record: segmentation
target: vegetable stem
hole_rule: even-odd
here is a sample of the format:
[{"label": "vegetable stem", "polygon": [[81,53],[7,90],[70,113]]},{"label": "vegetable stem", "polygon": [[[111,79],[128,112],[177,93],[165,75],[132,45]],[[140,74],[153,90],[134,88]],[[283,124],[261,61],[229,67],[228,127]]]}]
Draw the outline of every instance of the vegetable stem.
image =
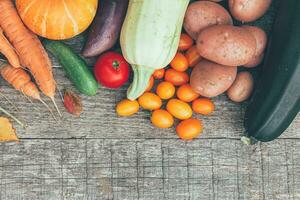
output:
[{"label": "vegetable stem", "polygon": [[244,136],[243,137],[242,135],[241,140],[245,145],[251,145],[256,143],[258,141],[254,139],[255,138]]},{"label": "vegetable stem", "polygon": [[13,119],[14,120],[20,125],[24,128],[26,128],[25,124],[23,123],[13,115],[11,114],[6,110],[0,106],[0,111],[2,112]]},{"label": "vegetable stem", "polygon": [[155,70],[154,68],[148,68],[141,66],[136,65],[132,65],[132,68],[134,73],[134,77],[133,81],[131,85],[128,89],[127,94],[128,99],[133,100],[137,99],[139,96],[143,94],[147,87],[151,76]]},{"label": "vegetable stem", "polygon": [[113,62],[113,67],[116,69],[118,69],[119,65],[118,61],[116,60],[114,61]]}]

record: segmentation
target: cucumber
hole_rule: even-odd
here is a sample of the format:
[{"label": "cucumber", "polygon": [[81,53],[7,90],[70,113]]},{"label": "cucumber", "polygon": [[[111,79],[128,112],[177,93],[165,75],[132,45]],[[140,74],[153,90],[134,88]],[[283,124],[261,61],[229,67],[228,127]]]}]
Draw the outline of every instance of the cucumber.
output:
[{"label": "cucumber", "polygon": [[288,1],[280,1],[270,40],[269,47],[267,51],[265,61],[262,67],[261,76],[252,100],[247,109],[245,117],[245,123],[246,135],[250,138],[265,142],[274,140],[282,134],[300,111],[300,19],[300,0],[290,0]]},{"label": "cucumber", "polygon": [[83,94],[90,96],[95,95],[99,86],[92,73],[88,68],[86,62],[69,47],[62,42],[58,41],[53,41],[44,39],[43,43],[44,45],[47,50],[56,57],[62,66],[68,77],[74,84],[77,89]]}]

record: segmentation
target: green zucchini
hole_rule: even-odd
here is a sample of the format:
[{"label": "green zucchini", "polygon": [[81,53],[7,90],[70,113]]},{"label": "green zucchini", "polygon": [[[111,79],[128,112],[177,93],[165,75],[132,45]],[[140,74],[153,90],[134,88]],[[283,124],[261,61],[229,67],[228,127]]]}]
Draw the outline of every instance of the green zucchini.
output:
[{"label": "green zucchini", "polygon": [[90,96],[95,95],[99,86],[92,73],[88,68],[86,62],[79,56],[69,47],[62,42],[58,41],[56,41],[44,40],[43,43],[46,49],[52,54],[56,57],[62,66],[68,77],[74,84],[77,89],[83,94]]},{"label": "green zucchini", "polygon": [[287,128],[299,112],[300,108],[300,19],[300,0],[290,0],[288,1],[280,1],[277,14],[271,35],[269,46],[264,63],[261,70],[261,77],[253,97],[247,109],[245,116],[245,123],[246,135],[250,138],[265,142],[274,140],[282,134]]},{"label": "green zucchini", "polygon": [[184,17],[189,1],[190,0],[130,0],[125,20],[122,27],[120,38],[120,43],[123,55],[127,62],[131,64],[134,74],[134,78],[132,83],[127,92],[127,98],[133,100],[139,97],[146,89],[150,78],[154,71],[166,67],[174,57],[177,51]]}]

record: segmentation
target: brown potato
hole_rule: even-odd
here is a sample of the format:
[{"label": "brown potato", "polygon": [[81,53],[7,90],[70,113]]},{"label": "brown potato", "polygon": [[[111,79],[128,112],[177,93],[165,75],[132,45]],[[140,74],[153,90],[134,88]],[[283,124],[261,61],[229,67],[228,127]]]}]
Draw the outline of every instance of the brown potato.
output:
[{"label": "brown potato", "polygon": [[197,49],[200,55],[205,58],[212,61],[223,65],[232,66],[240,66],[245,64],[251,61],[255,54],[256,50],[256,41],[252,34],[244,28],[231,26],[232,25],[215,25],[207,28],[200,33],[197,40]]},{"label": "brown potato", "polygon": [[257,66],[262,63],[264,57],[264,53],[260,54],[262,55],[256,56],[248,63],[242,66],[248,68],[252,68]]},{"label": "brown potato", "polygon": [[184,22],[184,28],[189,35],[194,39],[196,40],[199,34],[203,29],[213,25],[220,24],[228,24],[232,25],[233,24],[232,19],[230,15],[226,9],[225,9],[220,5],[216,3],[208,1],[200,1],[190,4],[186,12]]},{"label": "brown potato", "polygon": [[266,34],[261,28],[253,26],[242,26],[242,28],[244,28],[250,32],[254,37],[256,40],[256,51],[255,55],[250,62],[244,65],[244,66],[249,68],[254,67],[255,67],[260,64],[263,59],[263,54],[265,50],[267,43],[267,36]]},{"label": "brown potato", "polygon": [[236,79],[230,88],[228,89],[227,94],[229,98],[230,99],[235,102],[241,102],[247,100],[250,96],[252,92],[254,87],[254,83],[252,75],[248,72],[241,72],[237,74]]},{"label": "brown potato", "polygon": [[254,21],[263,16],[268,9],[271,4],[272,0],[228,0],[229,6],[230,11],[234,18],[240,21],[245,22],[250,22]]},{"label": "brown potato", "polygon": [[[208,0],[213,2],[220,2],[224,0]],[[201,0],[200,0],[201,1]],[[203,1],[203,0],[202,0]]]},{"label": "brown potato", "polygon": [[264,51],[266,47],[267,41],[267,36],[265,32],[260,28],[255,26],[242,26],[242,28],[244,28],[250,32],[252,34],[256,41],[256,51],[255,56],[257,56],[261,55]]},{"label": "brown potato", "polygon": [[237,67],[234,67],[226,66],[214,63],[207,60],[202,60],[194,67],[192,72],[191,74],[190,83],[193,89],[202,96],[207,97],[214,97],[219,95],[223,93],[231,86],[235,79],[237,72]]}]

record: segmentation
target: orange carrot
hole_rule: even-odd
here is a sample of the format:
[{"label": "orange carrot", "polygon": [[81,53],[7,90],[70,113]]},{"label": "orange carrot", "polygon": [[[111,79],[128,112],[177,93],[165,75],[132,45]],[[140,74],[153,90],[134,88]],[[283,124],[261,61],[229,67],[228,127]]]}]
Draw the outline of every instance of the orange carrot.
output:
[{"label": "orange carrot", "polygon": [[59,114],[61,115],[54,100],[56,85],[54,78],[53,78],[51,62],[48,55],[37,36],[27,29],[21,20],[12,1],[10,0],[0,0],[0,26],[3,30],[8,39],[16,50],[22,63],[29,69],[42,92],[47,96],[51,98]]},{"label": "orange carrot", "polygon": [[36,86],[31,80],[30,76],[26,73],[26,71],[21,68],[15,68],[11,66],[10,65],[0,61],[0,73],[4,80],[5,80],[10,84],[17,90],[21,92],[25,95],[34,99],[38,100],[46,106],[53,116],[55,118],[52,112],[52,111],[46,103],[41,99],[39,91]]},{"label": "orange carrot", "polygon": [[14,49],[7,39],[3,33],[3,31],[0,26],[0,52],[7,58],[9,62],[12,66],[17,68],[21,67],[20,62],[18,56],[15,51]]},{"label": "orange carrot", "polygon": [[39,100],[41,98],[38,90],[34,83],[31,81],[30,77],[26,72],[26,71],[21,68],[14,68],[9,65],[5,63],[1,63],[0,71],[1,75],[3,78],[5,80],[10,84],[17,90],[22,92],[24,94],[34,99],[38,99]]}]

